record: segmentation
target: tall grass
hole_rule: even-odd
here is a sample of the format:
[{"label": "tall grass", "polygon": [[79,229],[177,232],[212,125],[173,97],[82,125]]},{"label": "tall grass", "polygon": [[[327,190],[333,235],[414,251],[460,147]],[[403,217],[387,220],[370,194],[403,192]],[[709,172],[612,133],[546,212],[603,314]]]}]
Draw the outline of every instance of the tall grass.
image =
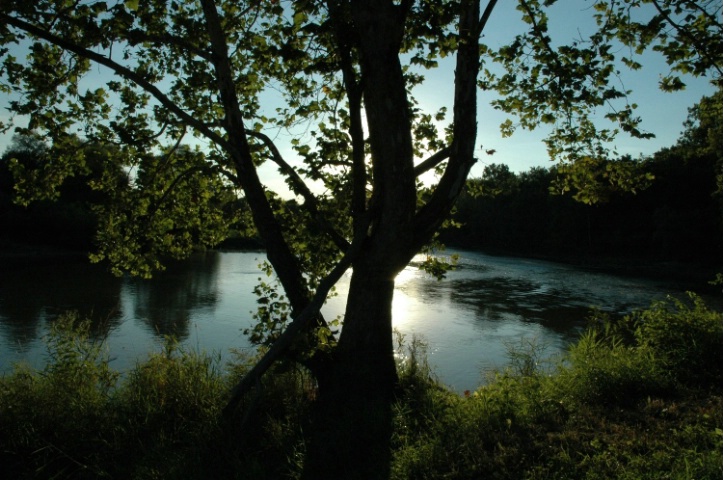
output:
[{"label": "tall grass", "polygon": [[257,417],[247,432],[221,421],[220,413],[230,386],[253,360],[241,357],[231,365],[222,365],[219,357],[182,349],[170,338],[161,350],[151,354],[122,378],[110,369],[103,343],[91,340],[88,324],[69,314],[54,324],[47,339],[48,363],[43,369],[36,371],[22,365],[0,380],[0,462],[4,478],[89,478],[187,479],[226,478],[276,478],[282,473],[298,470],[298,461],[287,454],[300,438],[299,410],[306,404],[300,392],[303,373],[297,370],[278,371],[256,389],[258,407],[254,411]]},{"label": "tall grass", "polygon": [[91,341],[89,335],[89,323],[80,321],[75,315],[67,315],[53,325],[47,341],[48,361],[44,369],[36,372],[25,366],[16,366],[14,374],[3,379],[0,389],[0,425],[3,467],[12,476],[14,470],[47,478],[84,473],[90,476],[103,474],[93,465],[96,459],[106,457],[112,442],[102,434],[113,422],[107,407],[118,378],[109,368],[102,344]]},{"label": "tall grass", "polygon": [[[395,404],[392,479],[550,479],[573,478],[598,479],[723,479],[723,361],[723,315],[708,309],[696,296],[686,302],[671,300],[619,320],[599,319],[561,359],[546,359],[540,346],[527,340],[510,348],[510,366],[494,373],[486,385],[460,396],[439,384],[426,360],[426,345],[420,339],[399,339],[399,387]],[[110,369],[104,343],[93,341],[87,324],[71,314],[55,324],[47,340],[48,362],[40,371],[20,366],[0,380],[0,462],[4,478],[254,479],[298,477],[304,462],[304,430],[316,388],[306,371],[292,364],[280,364],[246,400],[246,413],[233,423],[222,422],[220,413],[231,384],[255,359],[240,357],[230,364],[222,364],[218,356],[183,350],[173,340],[121,377]]]},{"label": "tall grass", "polygon": [[552,368],[541,359],[539,346],[531,341],[510,352],[510,367],[496,373],[487,385],[459,397],[431,382],[429,388],[407,390],[398,405],[394,475],[396,479],[478,478],[533,479],[583,478],[588,479],[723,479],[723,387],[719,380],[723,371],[723,314],[707,309],[699,298],[691,294],[689,303],[671,299],[619,320],[599,319]]}]

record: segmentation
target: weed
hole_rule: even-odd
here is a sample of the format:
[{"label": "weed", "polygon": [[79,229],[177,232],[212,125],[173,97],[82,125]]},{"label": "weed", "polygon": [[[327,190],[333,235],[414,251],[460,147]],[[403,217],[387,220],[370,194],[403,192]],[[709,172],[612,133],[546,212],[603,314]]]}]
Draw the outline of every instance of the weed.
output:
[{"label": "weed", "polygon": [[[478,390],[459,395],[440,385],[427,362],[425,341],[398,336],[399,386],[394,407],[392,479],[646,479],[723,479],[723,391],[720,386],[721,314],[709,310],[694,296],[689,304],[671,300],[619,320],[604,319],[587,332],[560,359],[544,359],[542,346],[529,339],[509,347],[510,366],[494,373]],[[297,478],[304,465],[305,448],[303,431],[316,397],[316,385],[306,370],[291,362],[282,362],[260,382],[247,400],[245,422],[227,423],[219,416],[230,387],[255,359],[243,356],[223,366],[218,355],[183,350],[173,339],[121,377],[109,368],[105,346],[90,335],[87,323],[70,314],[56,323],[47,339],[48,364],[38,371],[21,365],[0,380],[0,461],[7,478],[132,478],[136,479]]]}]

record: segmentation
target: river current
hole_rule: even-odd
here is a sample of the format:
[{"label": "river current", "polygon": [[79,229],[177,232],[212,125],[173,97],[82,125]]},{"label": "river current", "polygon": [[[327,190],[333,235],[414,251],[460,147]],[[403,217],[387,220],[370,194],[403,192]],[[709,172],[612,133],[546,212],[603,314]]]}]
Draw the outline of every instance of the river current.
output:
[{"label": "river current", "polygon": [[[208,252],[174,265],[151,280],[112,277],[105,269],[78,258],[44,256],[5,263],[0,270],[0,372],[10,371],[14,362],[24,361],[39,367],[47,358],[43,340],[51,322],[64,312],[72,310],[93,318],[95,335],[105,338],[114,369],[125,370],[152,351],[159,351],[166,335],[176,337],[185,347],[226,357],[231,349],[253,352],[243,330],[250,327],[257,300],[252,291],[259,280],[270,281],[258,267],[264,258],[263,252]],[[555,356],[580,335],[593,308],[615,314],[628,313],[670,295],[684,297],[683,287],[667,281],[618,276],[556,263],[462,251],[458,267],[441,282],[419,270],[415,261],[397,277],[393,308],[394,326],[409,342],[415,335],[426,343],[429,362],[439,379],[459,392],[477,387],[490,372],[509,363],[508,349],[536,347],[545,356]],[[329,319],[342,314],[350,273],[337,284],[337,293],[322,310]]]}]

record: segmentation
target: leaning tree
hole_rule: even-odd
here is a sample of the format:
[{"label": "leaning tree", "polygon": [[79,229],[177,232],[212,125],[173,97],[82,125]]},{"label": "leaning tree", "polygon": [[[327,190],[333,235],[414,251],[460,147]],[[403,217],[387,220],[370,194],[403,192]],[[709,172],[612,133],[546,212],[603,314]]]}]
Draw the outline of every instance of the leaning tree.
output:
[{"label": "leaning tree", "polygon": [[[661,78],[662,89],[682,89],[684,74],[719,76],[721,63],[721,1],[649,0],[591,0],[587,3],[519,0],[520,32],[510,44],[496,50],[480,43],[485,27],[494,21],[495,0],[58,0],[0,0],[1,89],[7,96],[9,109],[25,123],[19,132],[52,138],[52,161],[16,184],[26,199],[41,195],[30,180],[43,177],[46,191],[84,168],[82,143],[109,144],[107,164],[136,172],[130,193],[113,191],[126,207],[106,210],[95,259],[110,259],[117,269],[148,275],[163,255],[186,256],[197,241],[216,242],[225,220],[203,191],[231,187],[241,194],[280,286],[264,285],[259,292],[271,298],[255,333],[269,343],[268,353],[234,389],[226,412],[232,415],[239,401],[277,357],[292,358],[305,364],[318,382],[317,412],[312,419],[305,471],[310,478],[382,478],[388,473],[391,408],[397,376],[393,357],[391,309],[395,276],[430,242],[452,208],[475,161],[478,89],[496,90],[500,95],[493,105],[518,119],[502,124],[503,134],[548,123],[552,132],[546,143],[553,158],[570,162],[570,182],[586,177],[574,168],[606,154],[603,145],[620,130],[635,136],[647,137],[618,77],[621,66],[640,68],[638,55],[650,47],[664,55],[672,69]],[[422,112],[413,92],[446,56],[454,57],[454,78],[449,87],[450,112]],[[598,28],[561,43],[548,29],[548,13],[588,7]],[[336,337],[319,310],[340,275],[352,268],[343,326]],[[259,166],[271,161],[286,181],[285,192],[272,192],[259,176]],[[601,107],[612,124],[603,129],[590,118]],[[607,180],[634,185],[626,171],[609,173]],[[436,170],[436,184],[423,188],[419,175]],[[289,207],[288,192],[304,205]],[[93,188],[107,188],[101,180]]]}]

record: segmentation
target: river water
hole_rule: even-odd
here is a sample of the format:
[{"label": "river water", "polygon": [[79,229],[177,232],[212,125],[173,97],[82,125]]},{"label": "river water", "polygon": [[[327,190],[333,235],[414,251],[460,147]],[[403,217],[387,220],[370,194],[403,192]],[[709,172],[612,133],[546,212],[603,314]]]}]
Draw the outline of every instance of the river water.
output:
[{"label": "river water", "polygon": [[[242,331],[250,326],[257,299],[252,292],[260,278],[269,281],[257,266],[264,260],[263,252],[207,252],[175,265],[151,280],[113,277],[102,268],[77,258],[43,256],[5,263],[0,268],[0,372],[8,372],[14,362],[23,361],[39,367],[47,359],[43,339],[51,322],[64,312],[74,310],[93,319],[95,335],[105,338],[114,369],[125,370],[152,351],[158,351],[166,335],[176,336],[187,348],[227,356],[230,349],[254,351]],[[617,276],[556,263],[460,251],[459,268],[440,282],[420,271],[414,262],[398,275],[393,307],[394,327],[409,340],[415,335],[426,341],[429,362],[439,379],[459,392],[477,387],[489,371],[508,364],[508,347],[534,344],[544,349],[544,356],[559,353],[584,330],[591,307],[613,313],[626,313],[671,295],[683,297],[683,287],[667,281]],[[337,296],[329,300],[323,311],[328,318],[342,314],[349,273],[338,283]]]}]

